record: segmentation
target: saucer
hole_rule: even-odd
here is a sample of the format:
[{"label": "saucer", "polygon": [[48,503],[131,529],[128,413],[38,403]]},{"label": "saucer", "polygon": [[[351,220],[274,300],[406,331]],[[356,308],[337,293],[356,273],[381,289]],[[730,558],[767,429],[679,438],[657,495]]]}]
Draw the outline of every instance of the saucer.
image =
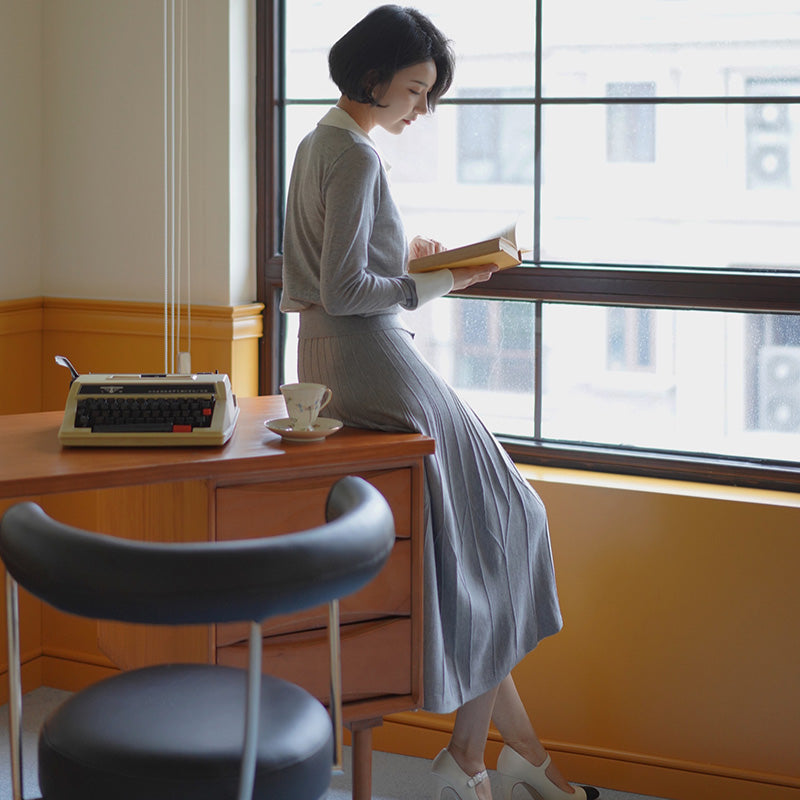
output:
[{"label": "saucer", "polygon": [[265,421],[265,426],[271,431],[278,434],[285,440],[299,442],[310,442],[321,441],[340,430],[344,426],[341,421],[329,418],[318,417],[311,429],[303,429],[295,430],[292,426],[292,420],[288,418],[274,419]]}]

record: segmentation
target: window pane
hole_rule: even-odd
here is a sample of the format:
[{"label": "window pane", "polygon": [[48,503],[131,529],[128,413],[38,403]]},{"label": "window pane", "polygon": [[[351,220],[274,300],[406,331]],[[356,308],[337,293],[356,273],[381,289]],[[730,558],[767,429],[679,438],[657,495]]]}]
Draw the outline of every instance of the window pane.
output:
[{"label": "window pane", "polygon": [[[651,163],[655,161],[655,106],[651,104],[638,103],[636,104],[611,104],[606,107],[606,160],[610,163]],[[607,85],[607,96],[612,97],[637,96],[655,96],[655,85],[651,82],[628,83],[612,82]]]},{"label": "window pane", "polygon": [[[457,123],[458,180],[464,183],[503,184],[519,184],[531,186],[534,178],[534,145],[533,114],[531,106],[499,105],[470,105],[464,104],[455,109]],[[461,90],[459,98],[479,97],[481,89]],[[510,94],[511,89],[496,89],[497,94]]]},{"label": "window pane", "polygon": [[434,114],[417,120],[402,136],[393,136],[378,128],[372,134],[391,166],[390,176],[394,198],[403,214],[409,236],[420,234],[431,236],[452,247],[487,237],[520,218],[526,229],[519,244],[525,247],[532,246],[533,170],[533,109],[530,105],[494,107],[471,104],[460,106],[439,106]]},{"label": "window pane", "polygon": [[800,445],[800,316],[763,315],[717,312],[654,310],[545,304],[543,311],[542,437],[550,439],[795,461]]},{"label": "window pane", "polygon": [[285,47],[286,51],[286,96],[291,99],[318,98],[338,99],[338,91],[329,77],[327,58],[331,45],[359,20],[377,5],[371,0],[286,0],[284,4],[286,23]]},{"label": "window pane", "polygon": [[[529,437],[533,435],[534,383],[534,306],[529,302],[489,301],[449,297],[436,300],[413,312],[404,312],[405,321],[415,333],[415,344],[423,355],[474,409],[491,430]],[[297,348],[298,314],[283,315],[286,326],[282,383],[297,380]]]},{"label": "window pane", "polygon": [[474,409],[492,431],[531,437],[533,433],[534,419],[534,305],[528,302],[498,301],[448,297],[439,299],[404,315],[407,323],[415,333],[415,343],[425,357]]},{"label": "window pane", "polygon": [[[533,242],[532,225],[533,190],[532,185],[532,141],[533,111],[527,106],[506,108],[495,121],[492,147],[487,149],[473,140],[474,132],[459,122],[484,113],[482,106],[441,107],[433,115],[419,119],[401,136],[393,136],[378,128],[371,133],[390,167],[389,172],[394,199],[401,211],[409,238],[417,234],[430,236],[452,247],[487,237],[518,220],[521,247],[530,248]],[[286,107],[286,147],[287,182],[298,144],[327,111],[327,104],[291,106]],[[448,140],[456,143],[452,148],[441,147]]]},{"label": "window pane", "polygon": [[[484,96],[490,96],[513,75],[513,93],[518,96],[530,96],[533,92],[534,60],[532,44],[534,40],[534,3],[527,0],[493,0],[491,13],[476,14],[456,0],[427,0],[423,10],[453,43],[457,56],[457,68],[451,96],[455,95],[462,87],[481,88]],[[291,99],[335,97],[338,93],[328,76],[327,55],[330,46],[353,25],[379,4],[371,0],[292,0],[286,3],[286,96]]]},{"label": "window pane", "polygon": [[741,66],[747,64],[775,70],[777,74],[796,73],[798,42],[800,38],[800,9],[794,0],[766,0],[756,3],[734,3],[717,0],[692,0],[688,2],[666,2],[662,0],[608,0],[602,3],[588,3],[583,0],[549,0],[543,4],[543,92],[545,96],[576,96],[601,97],[606,95],[605,85],[611,81],[637,82],[654,81],[657,96],[729,96],[744,93],[738,72]]},{"label": "window pane", "polygon": [[[543,309],[542,438],[547,440],[793,461],[800,447],[800,315],[766,315],[545,304]],[[405,315],[420,351],[496,433],[525,437],[534,436],[534,303],[444,297]],[[287,315],[291,329],[287,338],[285,380],[294,379],[296,344],[296,315]]]},{"label": "window pane", "polygon": [[300,315],[296,313],[282,314],[281,320],[284,326],[283,345],[283,355],[282,371],[279,381],[280,384],[298,382],[298,362],[297,364],[299,324]]},{"label": "window pane", "polygon": [[543,112],[542,260],[714,267],[759,267],[800,268],[797,246],[800,228],[800,105],[775,102],[763,105],[669,105],[547,106]]},{"label": "window pane", "polygon": [[490,8],[466,4],[457,0],[427,0],[422,8],[451,40],[457,57],[456,71],[452,90],[448,96],[459,96],[463,90],[473,91],[477,89],[482,97],[531,97],[534,92],[534,70],[535,4],[532,0],[493,0]]}]

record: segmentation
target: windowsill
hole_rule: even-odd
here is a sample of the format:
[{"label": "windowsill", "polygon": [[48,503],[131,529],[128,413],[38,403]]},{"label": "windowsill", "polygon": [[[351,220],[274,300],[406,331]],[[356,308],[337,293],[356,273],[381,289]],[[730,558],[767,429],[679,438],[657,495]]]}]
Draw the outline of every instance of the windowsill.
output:
[{"label": "windowsill", "polygon": [[522,464],[516,464],[521,474],[534,485],[539,482],[586,486],[628,491],[652,493],[699,498],[800,508],[800,494],[795,492],[723,485],[652,477],[638,476]]}]

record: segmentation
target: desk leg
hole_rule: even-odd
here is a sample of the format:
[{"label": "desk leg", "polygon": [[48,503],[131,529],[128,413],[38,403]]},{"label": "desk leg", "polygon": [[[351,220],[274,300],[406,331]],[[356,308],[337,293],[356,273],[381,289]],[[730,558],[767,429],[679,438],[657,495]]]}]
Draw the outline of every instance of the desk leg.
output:
[{"label": "desk leg", "polygon": [[382,718],[357,721],[349,724],[352,735],[352,800],[369,800],[372,796],[371,790],[372,782],[372,728],[382,724]]}]

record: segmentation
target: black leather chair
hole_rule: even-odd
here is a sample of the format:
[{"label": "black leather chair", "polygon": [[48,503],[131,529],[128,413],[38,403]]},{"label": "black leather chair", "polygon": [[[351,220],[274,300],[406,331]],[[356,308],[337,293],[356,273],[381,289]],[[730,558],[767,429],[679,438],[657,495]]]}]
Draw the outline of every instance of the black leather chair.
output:
[{"label": "black leather chair", "polygon": [[[336,482],[328,496],[325,525],[304,532],[253,540],[172,544],[134,542],[84,531],[53,520],[37,504],[26,502],[11,507],[0,521],[0,555],[7,571],[11,751],[14,800],[22,799],[21,742],[21,699],[17,583],[56,608],[86,617],[151,624],[204,624],[248,620],[250,624],[249,670],[204,664],[160,665],[121,673],[70,696],[46,721],[39,736],[39,783],[44,800],[213,800],[256,798],[267,800],[317,800],[328,790],[336,742],[329,714],[318,700],[296,685],[261,673],[261,622],[272,615],[332,602],[332,652],[338,656],[338,598],[353,592],[373,578],[385,563],[394,543],[394,524],[389,506],[376,489],[360,478],[348,477]],[[333,704],[341,723],[341,696],[334,668]]]}]

